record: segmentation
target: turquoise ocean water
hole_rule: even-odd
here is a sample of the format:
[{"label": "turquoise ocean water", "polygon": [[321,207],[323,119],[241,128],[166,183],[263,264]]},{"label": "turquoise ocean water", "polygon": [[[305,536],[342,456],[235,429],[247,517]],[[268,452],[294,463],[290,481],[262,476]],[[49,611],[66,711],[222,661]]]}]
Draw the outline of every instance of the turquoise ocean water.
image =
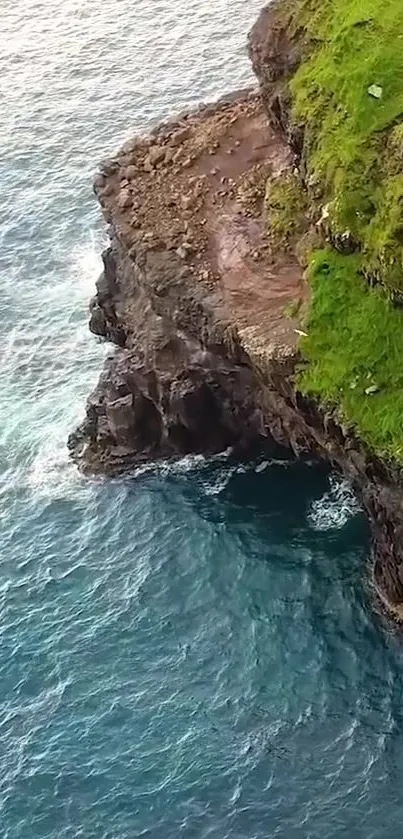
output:
[{"label": "turquoise ocean water", "polygon": [[162,117],[252,81],[244,48],[245,34],[262,0],[12,0],[2,0],[0,54],[0,270],[2,289],[0,336],[0,835],[6,839],[301,839],[401,839],[403,813],[403,643],[374,610],[367,580],[369,545],[366,524],[350,491],[337,477],[311,466],[268,461],[263,454],[244,464],[225,456],[212,459],[187,458],[174,467],[163,464],[118,481],[84,481],[69,463],[64,441],[82,415],[85,399],[96,380],[107,349],[87,331],[86,305],[99,270],[104,231],[90,185],[95,165],[134,132],[143,130]]}]

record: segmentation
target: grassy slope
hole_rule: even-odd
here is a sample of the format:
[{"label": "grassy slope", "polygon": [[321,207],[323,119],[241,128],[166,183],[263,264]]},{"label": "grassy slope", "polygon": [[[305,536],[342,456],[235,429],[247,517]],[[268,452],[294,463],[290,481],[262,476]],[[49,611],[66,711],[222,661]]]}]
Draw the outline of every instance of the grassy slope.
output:
[{"label": "grassy slope", "polygon": [[[403,134],[400,125],[403,118],[403,3],[399,0],[298,0],[296,18],[304,22],[310,41],[308,45],[309,57],[303,63],[292,82],[295,116],[306,125],[311,181],[320,181],[324,191],[323,200],[328,207],[332,232],[343,234],[348,230],[361,246],[365,257],[363,266],[393,286],[403,288]],[[378,100],[367,91],[374,85],[382,90],[382,97]]]},{"label": "grassy slope", "polygon": [[[310,271],[313,293],[307,329],[309,337],[302,341],[301,349],[307,364],[300,377],[301,389],[337,404],[344,416],[378,452],[403,460],[403,366],[403,311],[394,307],[390,301],[396,290],[403,291],[403,0],[293,0],[293,26],[306,29],[306,56],[291,83],[295,117],[305,125],[309,183],[325,206],[331,232],[335,238],[348,233],[356,244],[359,254],[350,257],[330,250],[314,254]],[[380,281],[385,290],[373,289],[362,279],[363,275]],[[368,90],[373,84],[382,89],[381,99],[371,96]],[[365,393],[372,386],[377,392]]]},{"label": "grassy slope", "polygon": [[355,424],[363,437],[377,452],[400,461],[403,461],[403,312],[392,306],[380,287],[370,291],[360,272],[362,258],[358,255],[344,256],[333,250],[316,251],[309,273],[313,294],[307,326],[307,337],[301,340],[301,350],[310,363],[302,368],[299,384],[302,390],[339,406],[343,416]]}]

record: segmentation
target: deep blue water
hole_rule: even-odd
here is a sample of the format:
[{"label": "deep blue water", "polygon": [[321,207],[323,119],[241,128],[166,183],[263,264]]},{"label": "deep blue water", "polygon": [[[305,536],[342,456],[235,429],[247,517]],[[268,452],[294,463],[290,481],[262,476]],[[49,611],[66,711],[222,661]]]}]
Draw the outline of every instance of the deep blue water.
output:
[{"label": "deep blue water", "polygon": [[91,482],[80,477],[68,460],[64,441],[78,419],[108,350],[88,333],[86,306],[97,275],[104,231],[90,185],[95,164],[136,130],[143,130],[161,117],[251,81],[244,49],[245,34],[262,0],[136,0],[3,0],[0,57],[0,265],[2,288],[0,326],[0,835],[6,839],[263,839],[401,839],[403,814],[403,641],[377,613],[368,584],[369,543],[366,525],[350,490],[336,477],[314,466],[267,461],[263,453],[247,464],[226,456],[213,459],[189,458],[174,466],[153,466],[123,480]]}]

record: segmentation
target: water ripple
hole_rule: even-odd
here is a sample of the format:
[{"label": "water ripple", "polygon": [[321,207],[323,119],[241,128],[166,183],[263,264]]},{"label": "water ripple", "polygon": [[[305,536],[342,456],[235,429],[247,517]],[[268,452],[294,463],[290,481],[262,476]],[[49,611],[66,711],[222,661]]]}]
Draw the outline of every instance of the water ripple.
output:
[{"label": "water ripple", "polygon": [[102,0],[3,0],[1,57],[0,266],[2,274],[0,448],[0,815],[4,839],[178,839],[262,839],[269,836],[285,839],[400,838],[402,753],[402,653],[400,640],[372,615],[363,581],[368,547],[365,525],[351,491],[339,479],[313,466],[260,457],[240,463],[230,451],[216,458],[189,457],[174,463],[151,464],[118,481],[84,481],[68,461],[64,440],[79,418],[108,349],[88,334],[86,305],[99,271],[104,232],[91,189],[91,170],[134,130],[143,130],[163,116],[251,81],[245,54],[245,33],[262,0],[181,3],[177,0]]}]

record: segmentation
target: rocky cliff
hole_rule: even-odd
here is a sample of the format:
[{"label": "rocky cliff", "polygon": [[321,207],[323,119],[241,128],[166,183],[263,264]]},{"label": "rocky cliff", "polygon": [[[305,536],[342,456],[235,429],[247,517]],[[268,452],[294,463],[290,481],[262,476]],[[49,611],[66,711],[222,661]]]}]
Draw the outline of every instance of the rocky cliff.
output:
[{"label": "rocky cliff", "polygon": [[352,482],[368,514],[373,533],[374,579],[380,597],[397,618],[403,616],[403,503],[400,467],[378,457],[341,416],[337,409],[301,393],[295,376],[300,360],[298,345],[310,292],[304,279],[304,243],[318,230],[308,208],[297,232],[292,225],[277,225],[280,206],[267,200],[267,184],[296,177],[306,184],[306,158],[303,126],[292,119],[289,80],[301,61],[301,36],[289,26],[287,3],[278,2],[263,11],[249,38],[250,55],[262,92],[245,91],[158,127],[151,135],[134,139],[123,147],[117,157],[103,162],[93,185],[108,226],[110,246],[103,255],[104,269],[91,304],[91,331],[117,344],[114,356],[108,359],[94,393],[89,397],[85,422],[70,436],[69,445],[73,458],[84,471],[115,474],[149,458],[173,457],[192,452],[214,453],[232,446],[245,448],[256,443],[287,446],[297,457],[309,453],[328,460]]},{"label": "rocky cliff", "polygon": [[114,356],[108,360],[98,386],[88,401],[86,422],[69,441],[74,455],[88,470],[116,472],[145,458],[180,455],[190,452],[216,452],[226,448],[272,438],[272,430],[277,422],[276,439],[288,442],[288,433],[281,432],[262,373],[265,358],[282,373],[293,368],[297,339],[295,325],[284,310],[306,295],[300,265],[293,253],[273,253],[265,234],[263,207],[267,177],[292,168],[295,159],[284,137],[270,126],[259,94],[247,90],[159,128],[150,137],[135,139],[124,148],[116,160],[103,162],[94,184],[108,224],[111,244],[103,256],[104,267],[91,308],[91,331],[119,345]]}]

